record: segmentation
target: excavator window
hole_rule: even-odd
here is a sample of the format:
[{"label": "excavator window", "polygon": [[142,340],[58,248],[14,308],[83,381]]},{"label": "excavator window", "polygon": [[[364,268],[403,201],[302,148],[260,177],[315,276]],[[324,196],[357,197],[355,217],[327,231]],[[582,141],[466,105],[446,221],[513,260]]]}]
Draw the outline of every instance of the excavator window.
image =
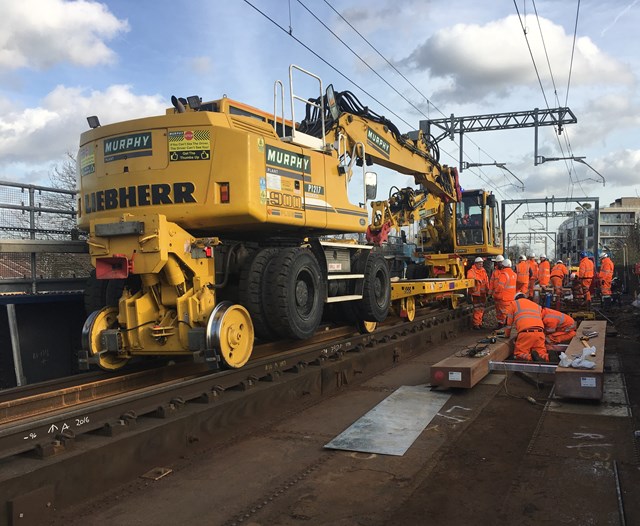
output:
[{"label": "excavator window", "polygon": [[482,203],[480,200],[482,195],[475,195],[464,196],[460,202],[456,203],[456,241],[459,246],[474,245],[480,245],[484,244],[483,211]]}]

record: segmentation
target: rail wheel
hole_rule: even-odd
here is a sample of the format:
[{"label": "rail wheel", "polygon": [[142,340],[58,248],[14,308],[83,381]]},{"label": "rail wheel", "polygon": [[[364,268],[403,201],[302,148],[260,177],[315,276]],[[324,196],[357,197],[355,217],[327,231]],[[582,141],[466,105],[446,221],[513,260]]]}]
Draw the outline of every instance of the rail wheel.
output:
[{"label": "rail wheel", "polygon": [[277,338],[277,333],[270,325],[266,314],[268,309],[267,302],[268,295],[267,284],[267,273],[271,267],[271,264],[280,251],[275,248],[268,248],[260,251],[255,255],[247,267],[243,268],[240,274],[239,295],[239,303],[245,307],[250,313],[255,333],[258,338],[266,340],[271,340]]},{"label": "rail wheel", "polygon": [[358,331],[362,334],[369,334],[373,333],[376,329],[378,324],[375,322],[362,320],[358,320],[357,325]]},{"label": "rail wheel", "polygon": [[318,261],[310,250],[301,248],[289,248],[280,252],[279,256],[273,262],[273,272],[268,276],[270,297],[273,301],[273,308],[266,312],[270,323],[275,328],[281,336],[298,339],[305,339],[311,337],[317,329],[322,317],[326,292],[326,285]]},{"label": "rail wheel", "polygon": [[450,300],[449,302],[450,308],[454,310],[458,308],[460,300],[459,296],[457,294],[453,294],[450,296]]},{"label": "rail wheel", "polygon": [[101,332],[106,329],[117,328],[117,321],[118,309],[114,307],[105,307],[92,313],[86,320],[82,330],[82,346],[84,350],[88,352],[91,357],[95,357],[99,366],[103,369],[113,371],[122,368],[130,359],[130,355],[101,350]]},{"label": "rail wheel", "polygon": [[415,297],[411,296],[402,299],[401,310],[401,317],[405,318],[408,321],[412,321],[415,319],[416,311],[416,306]]},{"label": "rail wheel", "polygon": [[207,347],[219,353],[225,365],[231,368],[239,368],[246,364],[252,353],[254,341],[254,330],[250,315],[245,307],[225,301],[216,305],[209,318],[206,329],[206,341]]},{"label": "rail wheel", "polygon": [[370,253],[362,257],[358,262],[358,267],[363,268],[362,273],[364,273],[363,298],[358,302],[358,306],[360,313],[360,318],[366,321],[381,322],[386,319],[390,307],[391,299],[391,286],[389,270],[384,257],[380,254]]}]

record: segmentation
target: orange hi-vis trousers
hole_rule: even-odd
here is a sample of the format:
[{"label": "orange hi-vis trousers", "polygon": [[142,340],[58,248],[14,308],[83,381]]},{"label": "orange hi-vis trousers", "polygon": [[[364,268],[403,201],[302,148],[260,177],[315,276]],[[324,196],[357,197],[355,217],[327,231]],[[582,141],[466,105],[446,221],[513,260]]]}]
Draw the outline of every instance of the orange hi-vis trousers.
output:
[{"label": "orange hi-vis trousers", "polygon": [[507,313],[507,309],[509,305],[513,301],[507,301],[495,299],[495,305],[496,317],[498,324],[503,325],[506,323]]},{"label": "orange hi-vis trousers", "polygon": [[515,342],[514,355],[514,359],[521,360],[532,361],[531,351],[536,351],[542,359],[548,362],[549,360],[549,356],[545,344],[545,337],[544,332],[542,330],[534,332],[518,332]]},{"label": "orange hi-vis trousers", "polygon": [[590,290],[593,279],[594,278],[582,278],[580,282],[580,283],[585,301],[590,302],[591,302],[591,295]]},{"label": "orange hi-vis trousers", "polygon": [[487,297],[485,293],[480,295],[472,295],[471,297],[473,308],[473,319],[472,321],[473,327],[481,328],[483,321],[483,316]]},{"label": "orange hi-vis trousers", "polygon": [[573,337],[577,334],[575,329],[567,332],[565,331],[559,331],[552,333],[546,335],[547,342],[553,344],[557,344],[571,341]]},{"label": "orange hi-vis trousers", "polygon": [[516,284],[516,293],[520,292],[526,295],[528,294],[529,286],[529,282],[525,282],[517,281]]}]

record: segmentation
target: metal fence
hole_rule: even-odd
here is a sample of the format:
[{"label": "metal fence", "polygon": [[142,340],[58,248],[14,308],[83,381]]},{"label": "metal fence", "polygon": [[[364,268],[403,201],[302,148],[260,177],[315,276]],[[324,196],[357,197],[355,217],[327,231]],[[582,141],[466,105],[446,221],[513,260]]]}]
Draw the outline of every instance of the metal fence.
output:
[{"label": "metal fence", "polygon": [[76,290],[82,287],[92,268],[83,233],[76,229],[76,195],[75,191],[4,181],[0,181],[0,293],[31,293]]}]

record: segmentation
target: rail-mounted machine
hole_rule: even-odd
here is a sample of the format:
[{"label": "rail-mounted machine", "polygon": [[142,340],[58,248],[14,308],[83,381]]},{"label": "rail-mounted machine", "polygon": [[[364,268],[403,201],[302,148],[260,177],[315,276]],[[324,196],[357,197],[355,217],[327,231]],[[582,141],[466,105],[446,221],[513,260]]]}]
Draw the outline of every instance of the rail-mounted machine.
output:
[{"label": "rail-mounted machine", "polygon": [[[426,288],[392,284],[387,256],[380,246],[390,228],[417,222],[421,226],[416,248],[427,269],[425,277],[466,283],[459,262],[466,255],[501,253],[495,200],[484,192],[462,193],[455,169],[439,164],[436,146],[421,132],[404,135],[388,120],[361,106],[349,92],[324,91],[321,79],[293,65],[290,69],[291,118],[266,112],[227,98],[205,103],[198,97],[174,98],[166,114],[101,126],[93,120],[92,128],[82,134],[78,157],[79,227],[86,231],[96,279],[86,291],[93,309],[84,326],[82,360],[112,371],[121,367],[133,356],[196,356],[220,366],[239,368],[249,359],[256,339],[309,338],[328,314],[367,327],[386,318],[392,300],[400,302],[404,315],[415,303],[408,300]],[[372,202],[372,221],[364,204],[375,197],[376,175],[365,170],[372,163],[412,176],[419,188],[399,190],[387,200]],[[319,85],[318,97],[306,100],[293,94],[293,74],[311,75]],[[351,203],[348,186],[355,172],[363,182],[361,202]],[[335,239],[338,234],[368,232],[370,244]],[[294,101],[304,101],[307,111],[302,121],[294,121]],[[465,233],[455,225],[466,216],[470,221]]]}]

